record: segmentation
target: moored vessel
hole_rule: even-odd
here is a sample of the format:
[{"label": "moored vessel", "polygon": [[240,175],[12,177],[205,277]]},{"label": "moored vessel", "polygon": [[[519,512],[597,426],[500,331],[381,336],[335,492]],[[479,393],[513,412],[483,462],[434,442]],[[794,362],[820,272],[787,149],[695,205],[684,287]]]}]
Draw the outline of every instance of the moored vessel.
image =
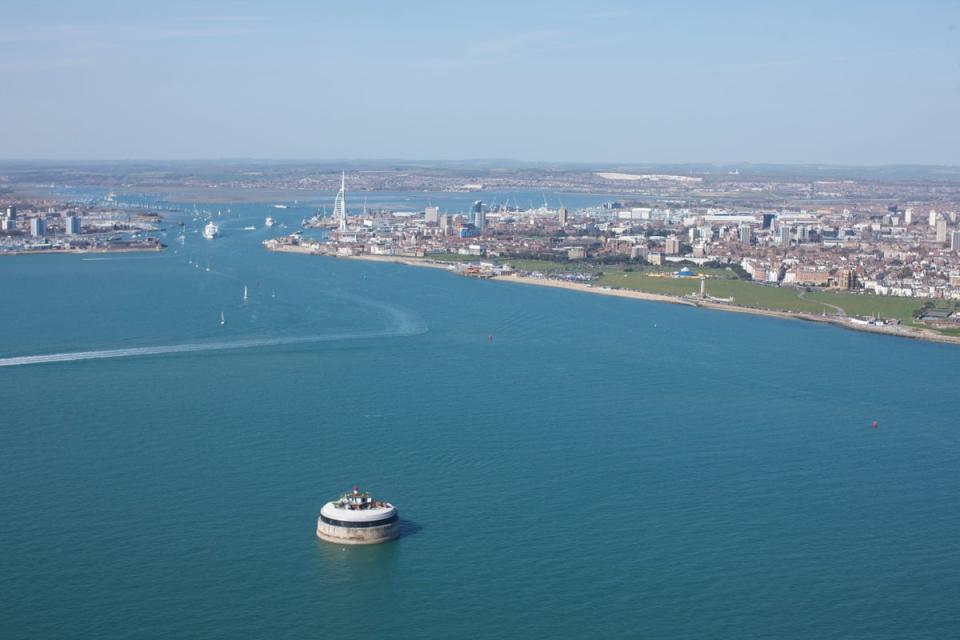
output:
[{"label": "moored vessel", "polygon": [[206,224],[203,230],[202,234],[204,238],[209,239],[213,239],[219,236],[219,229],[218,225],[211,221]]},{"label": "moored vessel", "polygon": [[322,540],[342,544],[374,544],[396,539],[400,533],[399,513],[395,506],[388,502],[374,499],[368,492],[361,491],[355,485],[353,491],[342,495],[338,500],[327,502],[322,508],[318,518],[316,534]]}]

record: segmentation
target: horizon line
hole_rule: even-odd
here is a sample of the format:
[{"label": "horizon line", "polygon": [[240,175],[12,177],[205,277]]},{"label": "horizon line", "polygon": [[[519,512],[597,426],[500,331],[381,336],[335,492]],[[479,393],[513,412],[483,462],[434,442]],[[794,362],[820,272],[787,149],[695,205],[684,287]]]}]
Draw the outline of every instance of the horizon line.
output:
[{"label": "horizon line", "polygon": [[395,157],[368,158],[308,157],[289,158],[257,156],[226,156],[222,157],[170,157],[166,158],[150,157],[61,158],[52,157],[34,158],[0,158],[0,163],[185,163],[193,162],[206,163],[228,162],[311,163],[336,163],[359,164],[365,163],[444,164],[488,164],[497,163],[542,166],[619,167],[686,167],[707,166],[730,167],[813,167],[836,168],[927,168],[960,169],[960,164],[924,163],[887,163],[867,164],[818,162],[814,161],[796,162],[732,160],[726,161],[700,161],[696,160],[667,162],[655,161],[533,160],[508,158],[415,159]]}]

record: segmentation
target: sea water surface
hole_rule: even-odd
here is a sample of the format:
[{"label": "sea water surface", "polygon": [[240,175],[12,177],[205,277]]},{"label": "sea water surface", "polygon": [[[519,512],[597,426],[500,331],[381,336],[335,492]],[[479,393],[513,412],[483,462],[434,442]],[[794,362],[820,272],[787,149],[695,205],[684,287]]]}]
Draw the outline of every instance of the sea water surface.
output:
[{"label": "sea water surface", "polygon": [[[168,233],[166,253],[6,257],[0,264],[0,638],[237,638],[368,637],[943,638],[960,636],[960,402],[955,391],[960,349],[797,322],[462,278],[438,270],[265,252],[259,241],[293,229],[304,212],[225,203],[221,239],[202,241],[190,216],[183,246]],[[405,535],[394,543],[356,549],[322,543],[313,536],[319,507],[356,482],[400,507]],[[263,230],[266,214],[288,225],[288,230]]]}]

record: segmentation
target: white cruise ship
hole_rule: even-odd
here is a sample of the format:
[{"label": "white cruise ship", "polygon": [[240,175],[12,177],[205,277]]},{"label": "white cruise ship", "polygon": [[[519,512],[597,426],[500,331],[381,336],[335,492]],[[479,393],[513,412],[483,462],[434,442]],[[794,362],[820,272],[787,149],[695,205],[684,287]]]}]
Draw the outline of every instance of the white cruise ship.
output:
[{"label": "white cruise ship", "polygon": [[276,222],[273,218],[268,216],[265,220],[265,226],[269,228],[270,227],[275,226]]},{"label": "white cruise ship", "polygon": [[202,234],[204,238],[209,239],[213,239],[219,236],[219,227],[215,223],[211,221],[206,224],[203,230]]}]

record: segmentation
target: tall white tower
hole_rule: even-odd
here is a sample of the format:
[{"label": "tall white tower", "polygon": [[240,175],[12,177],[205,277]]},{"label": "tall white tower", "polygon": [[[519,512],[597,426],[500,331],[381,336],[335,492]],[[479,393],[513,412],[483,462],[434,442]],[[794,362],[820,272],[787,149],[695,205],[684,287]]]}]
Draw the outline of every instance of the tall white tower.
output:
[{"label": "tall white tower", "polygon": [[345,172],[342,172],[341,187],[336,197],[333,213],[333,217],[339,221],[339,231],[344,232],[347,230],[347,213],[345,203]]}]

